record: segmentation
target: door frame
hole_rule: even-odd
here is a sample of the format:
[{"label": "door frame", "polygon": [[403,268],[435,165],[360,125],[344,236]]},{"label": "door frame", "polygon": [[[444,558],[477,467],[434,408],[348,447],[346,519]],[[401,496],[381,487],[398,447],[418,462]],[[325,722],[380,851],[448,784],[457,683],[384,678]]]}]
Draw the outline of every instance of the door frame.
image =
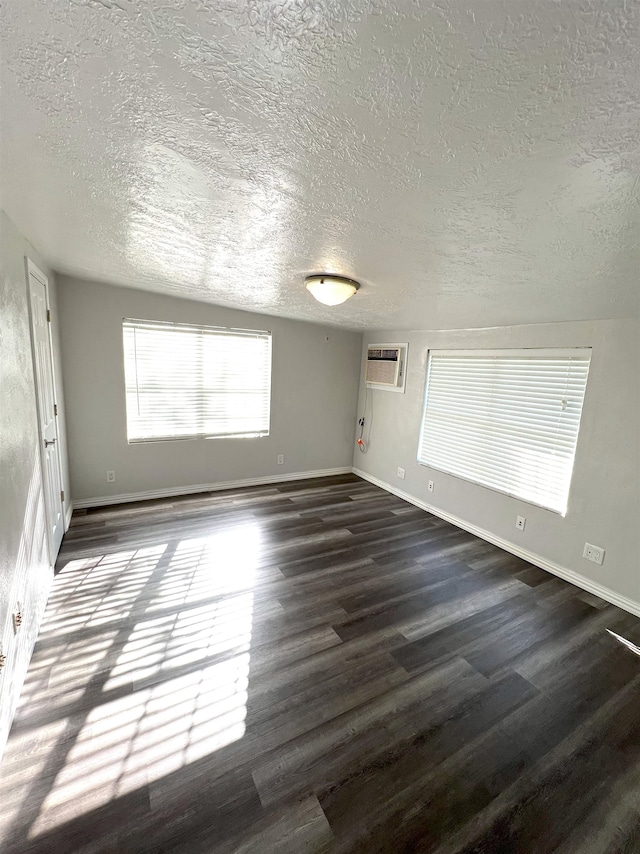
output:
[{"label": "door frame", "polygon": [[[44,448],[44,438],[42,434],[41,425],[40,405],[38,387],[39,380],[35,362],[36,357],[33,330],[33,322],[31,302],[30,277],[33,276],[44,288],[46,302],[48,335],[47,340],[51,363],[51,376],[57,444],[57,451],[56,455],[59,481],[65,499],[59,496],[63,528],[63,534],[68,529],[67,520],[67,509],[70,501],[63,478],[63,474],[58,407],[58,398],[55,372],[56,364],[54,357],[54,352],[50,316],[49,283],[48,278],[31,259],[25,255],[25,264],[28,310],[29,326],[37,419],[37,426],[39,446],[39,456],[41,468],[41,476],[43,484],[43,501],[46,501],[46,490],[44,486],[45,471]],[[51,537],[50,526],[47,522],[46,531],[50,566],[54,565],[57,557]],[[45,506],[45,517],[47,517],[47,507]]]}]

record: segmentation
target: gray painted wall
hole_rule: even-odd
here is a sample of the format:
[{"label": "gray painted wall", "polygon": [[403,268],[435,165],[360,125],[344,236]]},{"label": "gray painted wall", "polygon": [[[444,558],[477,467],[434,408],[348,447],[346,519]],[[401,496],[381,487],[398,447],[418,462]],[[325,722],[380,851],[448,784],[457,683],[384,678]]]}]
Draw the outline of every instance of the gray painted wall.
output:
[{"label": "gray painted wall", "polygon": [[[361,365],[364,371],[367,343],[409,342],[408,372],[405,395],[370,389],[367,411],[368,454],[355,453],[354,466],[428,504],[611,590],[640,605],[640,327],[637,320],[611,320],[469,330],[366,333]],[[567,512],[564,517],[416,463],[424,393],[426,357],[429,348],[470,348],[571,347],[592,346],[593,352]],[[600,567],[581,558],[585,540],[606,548],[605,563]],[[527,517],[525,532],[515,530],[516,514]],[[364,383],[362,378],[358,414],[362,413],[364,402]],[[397,477],[398,465],[407,469],[404,481]],[[427,480],[434,480],[434,493],[427,492]]]},{"label": "gray painted wall", "polygon": [[[7,661],[0,678],[0,756],[4,747],[46,602],[53,573],[48,561],[45,535],[43,494],[37,428],[35,389],[30,339],[25,262],[26,254],[48,275],[59,413],[59,438],[62,454],[64,487],[68,495],[68,473],[58,338],[55,283],[50,270],[5,214],[0,211],[0,632]],[[12,614],[17,602],[22,603],[24,622],[17,635],[13,631]]]},{"label": "gray painted wall", "polygon": [[[167,489],[320,470],[351,466],[362,336],[358,333],[224,308],[192,301],[60,276],[58,281],[69,441],[72,494],[75,501]],[[123,317],[272,330],[273,340],[273,369],[270,437],[255,439],[200,439],[128,445],[127,441],[122,338]],[[106,484],[106,470],[116,471],[116,483]],[[285,454],[285,465],[277,465],[277,454]]]}]

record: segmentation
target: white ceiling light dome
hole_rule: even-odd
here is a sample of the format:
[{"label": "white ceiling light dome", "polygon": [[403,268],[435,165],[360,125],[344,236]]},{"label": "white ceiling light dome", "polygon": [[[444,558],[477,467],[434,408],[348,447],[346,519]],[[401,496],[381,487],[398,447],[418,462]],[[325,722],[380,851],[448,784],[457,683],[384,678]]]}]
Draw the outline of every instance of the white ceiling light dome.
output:
[{"label": "white ceiling light dome", "polygon": [[329,274],[316,274],[306,278],[305,283],[306,287],[318,302],[331,306],[341,304],[354,295],[360,287],[359,283],[351,279],[345,277]]}]

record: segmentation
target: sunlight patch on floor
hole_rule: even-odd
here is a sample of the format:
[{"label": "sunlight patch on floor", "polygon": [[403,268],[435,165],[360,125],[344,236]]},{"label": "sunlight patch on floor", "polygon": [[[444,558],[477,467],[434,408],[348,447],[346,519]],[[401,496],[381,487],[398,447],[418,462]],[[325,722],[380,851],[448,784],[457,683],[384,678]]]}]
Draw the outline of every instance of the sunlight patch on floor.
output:
[{"label": "sunlight patch on floor", "polygon": [[[25,741],[49,742],[36,763],[41,771],[47,773],[47,758],[61,753],[60,746],[68,742],[64,765],[56,767],[55,778],[30,832],[30,839],[198,760],[244,737],[248,693],[255,575],[261,554],[260,527],[252,521],[215,535],[70,562],[57,577],[25,696],[48,712],[47,723],[25,719]],[[20,775],[26,780],[35,767],[26,762]]]},{"label": "sunlight patch on floor", "polygon": [[249,666],[249,653],[244,653],[229,660],[159,684],[98,706],[92,710],[42,807],[40,815],[32,831],[33,836],[173,772],[239,739],[244,736]]}]

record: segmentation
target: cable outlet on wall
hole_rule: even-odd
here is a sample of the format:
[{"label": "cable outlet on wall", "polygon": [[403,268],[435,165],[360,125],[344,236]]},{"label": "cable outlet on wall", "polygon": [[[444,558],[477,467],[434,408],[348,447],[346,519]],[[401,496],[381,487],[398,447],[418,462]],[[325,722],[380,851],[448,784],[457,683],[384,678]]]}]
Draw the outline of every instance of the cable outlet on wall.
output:
[{"label": "cable outlet on wall", "polygon": [[398,467],[397,470],[397,477],[401,479],[405,479],[405,469],[402,467]]},{"label": "cable outlet on wall", "polygon": [[599,565],[603,564],[605,549],[601,547],[585,542],[583,553],[584,558]]},{"label": "cable outlet on wall", "polygon": [[433,492],[434,490],[434,482],[433,480],[429,480],[428,483],[428,490],[429,492]]},{"label": "cable outlet on wall", "polygon": [[107,471],[106,474],[106,479],[107,483],[111,483],[115,482],[116,478],[115,471]]},{"label": "cable outlet on wall", "polygon": [[521,531],[524,531],[526,522],[526,518],[522,516],[517,516],[516,519],[516,528]]},{"label": "cable outlet on wall", "polygon": [[279,454],[277,458],[277,464],[279,465],[283,465],[284,463],[284,454]]}]

